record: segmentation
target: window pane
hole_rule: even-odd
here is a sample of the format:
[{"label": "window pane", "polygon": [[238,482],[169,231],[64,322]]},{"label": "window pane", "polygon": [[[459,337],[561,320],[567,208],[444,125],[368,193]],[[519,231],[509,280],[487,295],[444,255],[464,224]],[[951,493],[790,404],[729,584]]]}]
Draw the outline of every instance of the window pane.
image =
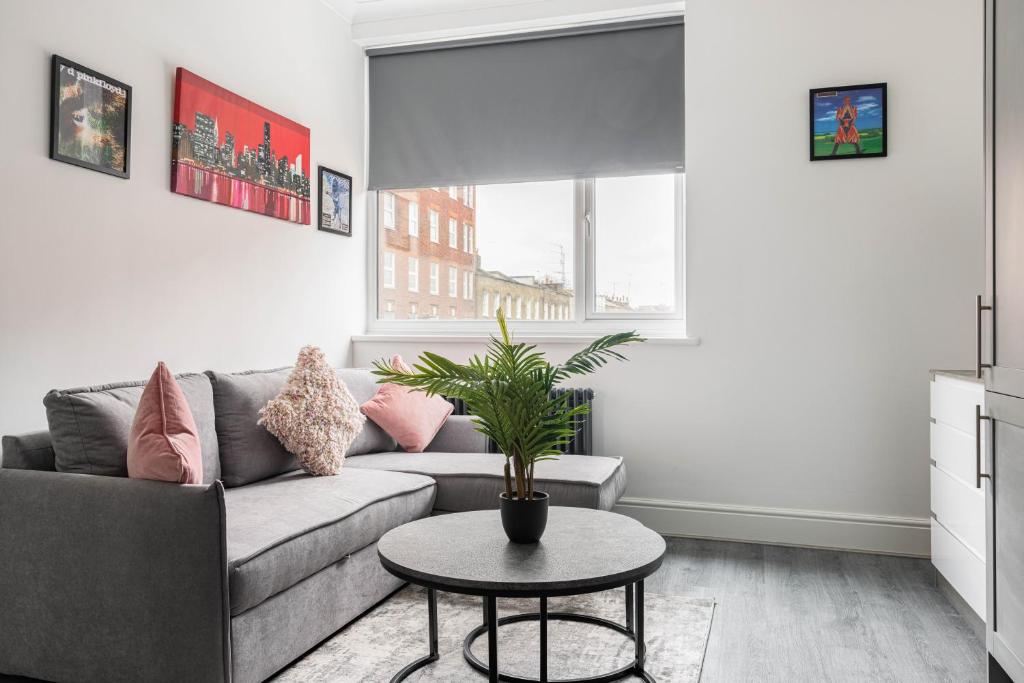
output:
[{"label": "window pane", "polygon": [[600,178],[595,181],[594,234],[595,274],[595,311],[603,313],[666,313],[676,309],[675,263],[676,245],[676,174],[612,178]]},{"label": "window pane", "polygon": [[[379,225],[379,248],[384,255],[379,283],[379,318],[403,320],[415,318],[470,319],[491,318],[500,305],[510,319],[568,320],[571,316],[573,296],[573,180],[452,188],[423,188],[380,192],[382,198]],[[385,221],[409,228],[395,231]]]}]

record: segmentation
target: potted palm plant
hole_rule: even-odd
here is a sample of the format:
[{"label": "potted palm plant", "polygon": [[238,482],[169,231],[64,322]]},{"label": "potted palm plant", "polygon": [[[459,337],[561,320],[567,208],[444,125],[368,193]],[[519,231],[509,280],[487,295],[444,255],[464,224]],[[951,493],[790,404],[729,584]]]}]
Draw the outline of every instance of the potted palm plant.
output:
[{"label": "potted palm plant", "polygon": [[459,364],[435,353],[423,352],[411,372],[402,372],[384,360],[375,362],[374,374],[380,377],[379,382],[389,382],[425,392],[463,400],[477,429],[494,443],[505,458],[504,473],[505,491],[499,496],[503,528],[511,541],[522,543],[538,542],[547,522],[548,494],[533,487],[536,462],[556,458],[574,436],[573,423],[575,417],[590,411],[587,404],[570,407],[567,393],[553,395],[552,390],[561,382],[573,376],[591,374],[611,360],[627,360],[615,347],[645,341],[634,332],[612,333],[596,340],[559,365],[552,365],[535,346],[514,342],[507,326],[503,311],[499,308],[497,315],[501,338],[492,336],[484,356],[475,355],[465,364]]}]

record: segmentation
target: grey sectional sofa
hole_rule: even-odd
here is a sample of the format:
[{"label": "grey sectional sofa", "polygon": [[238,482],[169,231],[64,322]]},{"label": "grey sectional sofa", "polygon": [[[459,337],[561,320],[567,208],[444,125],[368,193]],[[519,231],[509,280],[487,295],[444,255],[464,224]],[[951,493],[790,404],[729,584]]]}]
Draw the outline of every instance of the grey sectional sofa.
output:
[{"label": "grey sectional sofa", "polygon": [[[496,507],[502,481],[500,456],[484,453],[486,444],[466,417],[452,416],[424,454],[403,453],[389,436],[370,422],[349,452],[343,473],[333,477],[308,477],[274,438],[256,424],[257,410],[281,389],[289,369],[232,374],[211,372],[178,377],[199,428],[204,457],[204,484],[187,486],[125,478],[126,438],[143,383],[137,382],[52,392],[44,399],[51,431],[4,437],[0,475],[0,673],[58,681],[260,681],[273,674],[400,587],[400,582],[382,569],[375,553],[376,542],[388,529],[432,513]],[[537,465],[538,485],[552,494],[554,504],[610,508],[625,488],[625,467],[619,458],[570,455]],[[365,368],[338,371],[358,401],[364,402],[376,391],[375,378]]]}]

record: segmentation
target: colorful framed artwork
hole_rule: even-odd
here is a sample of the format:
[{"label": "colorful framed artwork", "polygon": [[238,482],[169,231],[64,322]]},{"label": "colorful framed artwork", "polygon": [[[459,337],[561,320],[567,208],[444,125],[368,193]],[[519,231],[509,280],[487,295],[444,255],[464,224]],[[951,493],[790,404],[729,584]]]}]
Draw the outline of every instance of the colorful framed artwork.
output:
[{"label": "colorful framed artwork", "polygon": [[50,158],[123,178],[130,178],[130,145],[132,88],[122,82],[54,54],[52,61]]},{"label": "colorful framed artwork", "polygon": [[318,166],[318,202],[319,216],[318,229],[324,231],[346,236],[351,236],[351,222],[352,182],[351,176],[322,166]]},{"label": "colorful framed artwork", "polygon": [[310,224],[310,218],[309,129],[179,67],[176,74],[175,99],[172,133],[171,190],[177,193],[301,224]]},{"label": "colorful framed artwork", "polygon": [[887,156],[887,83],[883,83],[810,89],[810,160],[814,161]]}]

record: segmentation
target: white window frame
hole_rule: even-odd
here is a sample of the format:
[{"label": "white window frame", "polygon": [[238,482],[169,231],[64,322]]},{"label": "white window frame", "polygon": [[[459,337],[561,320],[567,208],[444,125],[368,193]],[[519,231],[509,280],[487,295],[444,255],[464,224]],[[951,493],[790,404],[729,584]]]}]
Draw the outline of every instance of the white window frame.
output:
[{"label": "white window frame", "polygon": [[419,237],[419,203],[411,200],[408,205],[408,233],[410,237]]},{"label": "white window frame", "polygon": [[[387,289],[395,289],[395,276],[396,272],[395,268],[396,258],[395,252],[391,251],[385,251],[382,259],[384,263],[382,270],[383,270],[383,287]],[[387,264],[390,259],[390,265]]]},{"label": "white window frame", "polygon": [[434,243],[439,243],[439,224],[440,216],[439,212],[433,209],[428,209],[429,231],[429,240]]},{"label": "white window frame", "polygon": [[467,270],[468,271],[463,271],[463,298],[466,300],[470,300],[474,299],[475,273]]},{"label": "white window frame", "polygon": [[473,228],[472,224],[463,222],[463,250],[467,253],[473,254],[473,241],[474,243]]},{"label": "white window frame", "polygon": [[419,258],[414,256],[409,256],[407,264],[408,287],[407,288],[409,292],[415,293],[419,293]]},{"label": "white window frame", "polygon": [[448,186],[448,194],[449,198],[457,200],[458,198],[458,186]]},{"label": "white window frame", "polygon": [[429,295],[439,295],[440,289],[440,264],[433,261],[429,263]]},{"label": "white window frame", "polygon": [[448,247],[458,250],[458,222],[457,218],[449,217],[448,234]]},{"label": "white window frame", "polygon": [[448,296],[451,298],[458,298],[459,276],[459,272],[457,266],[448,266]]},{"label": "white window frame", "polygon": [[[595,180],[579,179],[574,182],[574,249],[573,280],[577,285],[577,291],[562,320],[542,319],[541,301],[535,299],[533,315],[516,321],[521,336],[568,337],[635,329],[648,336],[676,339],[686,343],[698,343],[697,339],[687,338],[685,326],[686,289],[685,284],[685,176],[677,173],[675,181],[675,257],[674,310],[666,312],[600,312],[596,311],[595,262],[599,211],[595,211]],[[492,334],[494,324],[485,301],[476,309],[485,313],[474,320],[388,320],[378,318],[378,286],[367,287],[367,333],[374,335],[436,336],[459,336],[478,337]],[[368,230],[367,255],[369,282],[376,283],[381,275],[379,257],[380,233],[378,221],[379,192],[369,191],[367,195],[367,222],[372,228]],[[490,299],[489,293],[484,290],[483,295]],[[462,271],[472,276],[472,271]]]},{"label": "white window frame", "polygon": [[383,210],[383,217],[384,227],[388,229],[395,229],[396,198],[393,192],[384,192],[382,199],[385,206]]}]

